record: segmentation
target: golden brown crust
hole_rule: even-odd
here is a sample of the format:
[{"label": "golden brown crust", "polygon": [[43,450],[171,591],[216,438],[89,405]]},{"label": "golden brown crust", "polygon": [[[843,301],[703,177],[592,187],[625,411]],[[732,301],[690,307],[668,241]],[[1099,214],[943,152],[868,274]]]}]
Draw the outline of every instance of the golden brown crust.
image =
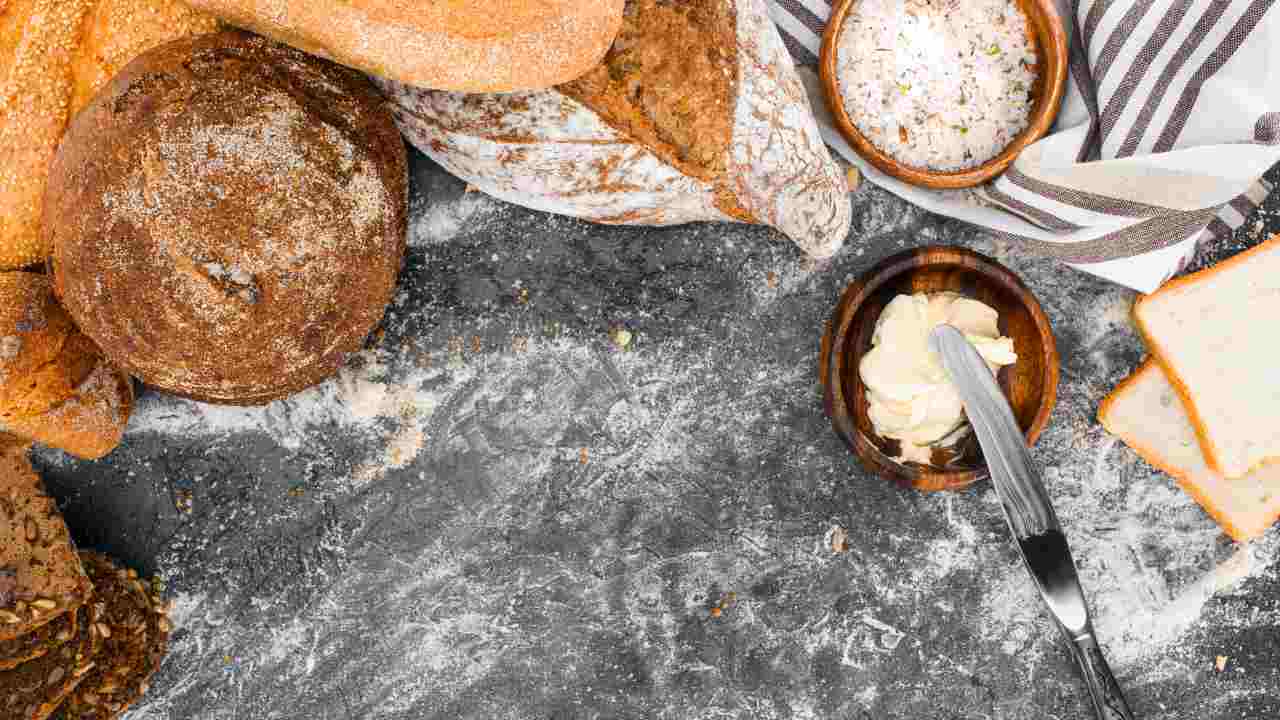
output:
[{"label": "golden brown crust", "polygon": [[69,398],[38,415],[9,420],[4,426],[10,432],[62,450],[81,459],[96,459],[106,456],[121,443],[133,407],[134,397],[132,382],[127,375],[114,369],[103,359],[99,358],[99,362]]},{"label": "golden brown crust", "polygon": [[[577,80],[557,88],[595,111],[610,125],[655,151],[663,160],[691,177],[712,181],[725,176],[733,127],[733,104],[738,92],[738,55],[735,4],[721,0],[675,3],[658,0],[628,0],[622,28],[602,63]],[[682,57],[681,62],[671,62],[673,56]]]},{"label": "golden brown crust", "polygon": [[46,202],[56,288],[72,317],[118,367],[163,390],[212,403],[255,404],[286,396],[330,376],[378,323],[394,288],[404,249],[407,218],[407,162],[404,145],[380,94],[362,74],[242,31],[178,40],[135,60],[75,119],[54,161]]},{"label": "golden brown crust", "polygon": [[394,0],[223,0],[187,0],[194,7],[217,15],[232,23],[357,69],[415,86],[475,93],[541,89],[575,79],[599,62],[618,30],[624,0],[510,0],[499,4],[474,0],[437,0],[409,4]]},{"label": "golden brown crust", "polygon": [[0,3],[0,270],[34,265],[49,255],[40,230],[41,205],[49,164],[71,116],[110,77],[139,52],[182,35],[212,31],[217,21],[191,11],[175,0],[10,0]]},{"label": "golden brown crust", "polygon": [[1143,443],[1131,434],[1117,430],[1109,420],[1115,404],[1128,390],[1130,386],[1140,381],[1146,373],[1163,372],[1161,366],[1149,356],[1132,374],[1119,383],[1101,403],[1098,414],[1099,421],[1107,431],[1119,438],[1132,449],[1147,463],[1172,477],[1182,490],[1187,493],[1236,542],[1245,542],[1261,535],[1274,522],[1275,518],[1256,527],[1246,529],[1237,525],[1230,516],[1221,510],[1213,499],[1205,493],[1200,486],[1193,481],[1186,469],[1170,463],[1164,453]]},{"label": "golden brown crust", "polygon": [[[1219,450],[1210,437],[1191,390],[1183,379],[1176,365],[1164,347],[1149,329],[1142,315],[1142,307],[1152,299],[1175,294],[1190,285],[1210,278],[1222,271],[1246,262],[1255,255],[1272,250],[1280,243],[1280,234],[1249,249],[1201,271],[1173,279],[1151,294],[1139,296],[1132,309],[1132,316],[1152,355],[1160,365],[1166,377],[1178,395],[1195,431],[1207,464],[1215,471],[1221,473],[1222,464]],[[1280,458],[1269,458],[1259,465],[1275,461]]]}]

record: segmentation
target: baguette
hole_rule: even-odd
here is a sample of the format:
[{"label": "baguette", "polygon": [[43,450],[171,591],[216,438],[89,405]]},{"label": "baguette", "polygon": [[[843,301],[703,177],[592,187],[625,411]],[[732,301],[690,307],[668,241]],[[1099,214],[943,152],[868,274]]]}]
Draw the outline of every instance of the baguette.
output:
[{"label": "baguette", "polygon": [[1151,351],[1182,400],[1209,466],[1228,478],[1238,478],[1265,463],[1280,458],[1280,370],[1276,364],[1277,348],[1273,323],[1280,314],[1280,235],[1203,271],[1171,281],[1156,292],[1139,298],[1133,309],[1134,318]]},{"label": "baguette", "polygon": [[468,92],[502,92],[549,87],[576,78],[599,61],[618,30],[624,0],[510,0],[500,3],[477,0],[438,0],[410,3],[381,0],[186,0],[191,6],[224,17],[227,21],[345,65],[412,85]]},{"label": "baguette", "polygon": [[1183,408],[1177,393],[1156,362],[1148,358],[1133,374],[1114,389],[1101,405],[1098,417],[1103,426],[1126,443],[1151,465],[1170,475],[1235,541],[1244,542],[1261,535],[1280,518],[1280,466],[1262,467],[1240,478],[1227,479],[1208,466],[1198,444],[1196,433]]}]

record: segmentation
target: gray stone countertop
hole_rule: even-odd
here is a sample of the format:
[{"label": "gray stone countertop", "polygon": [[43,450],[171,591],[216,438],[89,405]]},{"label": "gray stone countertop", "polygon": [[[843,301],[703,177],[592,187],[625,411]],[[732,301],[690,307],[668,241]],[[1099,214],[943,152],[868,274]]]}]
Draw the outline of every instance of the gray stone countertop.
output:
[{"label": "gray stone countertop", "polygon": [[[955,494],[917,494],[867,475],[832,432],[822,410],[815,370],[821,328],[843,287],[873,263],[905,248],[931,243],[960,244],[997,257],[1028,281],[1053,323],[1062,360],[1059,402],[1037,451],[1097,615],[1098,633],[1140,719],[1258,720],[1280,716],[1280,581],[1275,533],[1243,549],[1232,544],[1190,499],[1096,424],[1098,402],[1145,354],[1127,315],[1133,293],[1052,262],[1034,260],[970,227],[926,213],[866,184],[854,196],[855,227],[847,248],[817,267],[766,228],[705,224],[666,229],[603,227],[515,208],[474,192],[415,154],[411,248],[380,341],[329,383],[263,409],[215,408],[144,390],[124,444],[106,460],[88,464],[45,450],[36,457],[79,542],[162,576],[176,607],[172,653],[132,720],[871,719],[1006,720],[1092,718],[1083,686],[1028,584],[989,482]],[[1215,256],[1226,255],[1280,228],[1275,195]],[[833,553],[827,536],[836,526],[848,530],[850,550]],[[616,327],[632,334],[625,350],[609,339]]]}]

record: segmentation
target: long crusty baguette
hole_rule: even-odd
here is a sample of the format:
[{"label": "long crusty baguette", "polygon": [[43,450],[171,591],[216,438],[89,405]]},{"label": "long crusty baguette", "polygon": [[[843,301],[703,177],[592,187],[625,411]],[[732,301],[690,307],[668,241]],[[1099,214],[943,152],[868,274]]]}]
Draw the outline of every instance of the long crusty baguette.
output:
[{"label": "long crusty baguette", "polygon": [[1118,436],[1150,464],[1172,476],[1178,483],[1233,539],[1242,542],[1261,535],[1280,518],[1280,465],[1264,466],[1240,478],[1227,479],[1208,466],[1198,444],[1195,431],[1174,389],[1156,362],[1148,360],[1123,382],[1102,402],[1098,419],[1108,431]]},{"label": "long crusty baguette", "polygon": [[145,50],[184,35],[210,32],[217,28],[217,21],[171,0],[0,0],[0,269],[13,269],[35,264],[49,255],[40,233],[42,201],[50,161],[71,117],[124,65]]},{"label": "long crusty baguette", "polygon": [[1183,401],[1209,466],[1229,478],[1240,477],[1265,463],[1280,459],[1280,367],[1277,363],[1276,317],[1280,317],[1280,235],[1205,270],[1177,279],[1134,303],[1134,318],[1151,351]]},{"label": "long crusty baguette", "polygon": [[623,0],[434,0],[414,3],[392,0],[186,0],[190,5],[217,15],[230,22],[345,65],[412,85],[468,92],[501,92],[548,87],[577,78],[600,60],[617,32],[623,9]]},{"label": "long crusty baguette", "polygon": [[395,104],[396,120],[408,140],[448,170],[495,197],[529,207],[605,223],[667,225],[698,221],[743,221],[773,226],[814,257],[829,257],[843,245],[852,219],[847,182],[822,141],[801,81],[762,0],[631,0],[622,30],[603,63],[572,83],[536,92],[478,95],[431,91],[383,80],[383,88]]}]

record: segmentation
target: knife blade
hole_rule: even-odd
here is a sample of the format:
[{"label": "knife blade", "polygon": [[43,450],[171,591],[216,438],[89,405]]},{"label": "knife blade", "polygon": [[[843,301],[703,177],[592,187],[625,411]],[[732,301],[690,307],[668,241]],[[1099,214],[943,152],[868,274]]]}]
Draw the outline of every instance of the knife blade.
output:
[{"label": "knife blade", "polygon": [[1134,716],[1097,643],[1089,610],[1071,552],[1036,466],[1010,407],[985,361],[959,330],[944,324],[931,331],[928,345],[936,352],[964,403],[966,414],[983,451],[994,486],[1025,565],[1060,632],[1065,636],[1087,684],[1097,717],[1103,720],[1133,720]]}]

